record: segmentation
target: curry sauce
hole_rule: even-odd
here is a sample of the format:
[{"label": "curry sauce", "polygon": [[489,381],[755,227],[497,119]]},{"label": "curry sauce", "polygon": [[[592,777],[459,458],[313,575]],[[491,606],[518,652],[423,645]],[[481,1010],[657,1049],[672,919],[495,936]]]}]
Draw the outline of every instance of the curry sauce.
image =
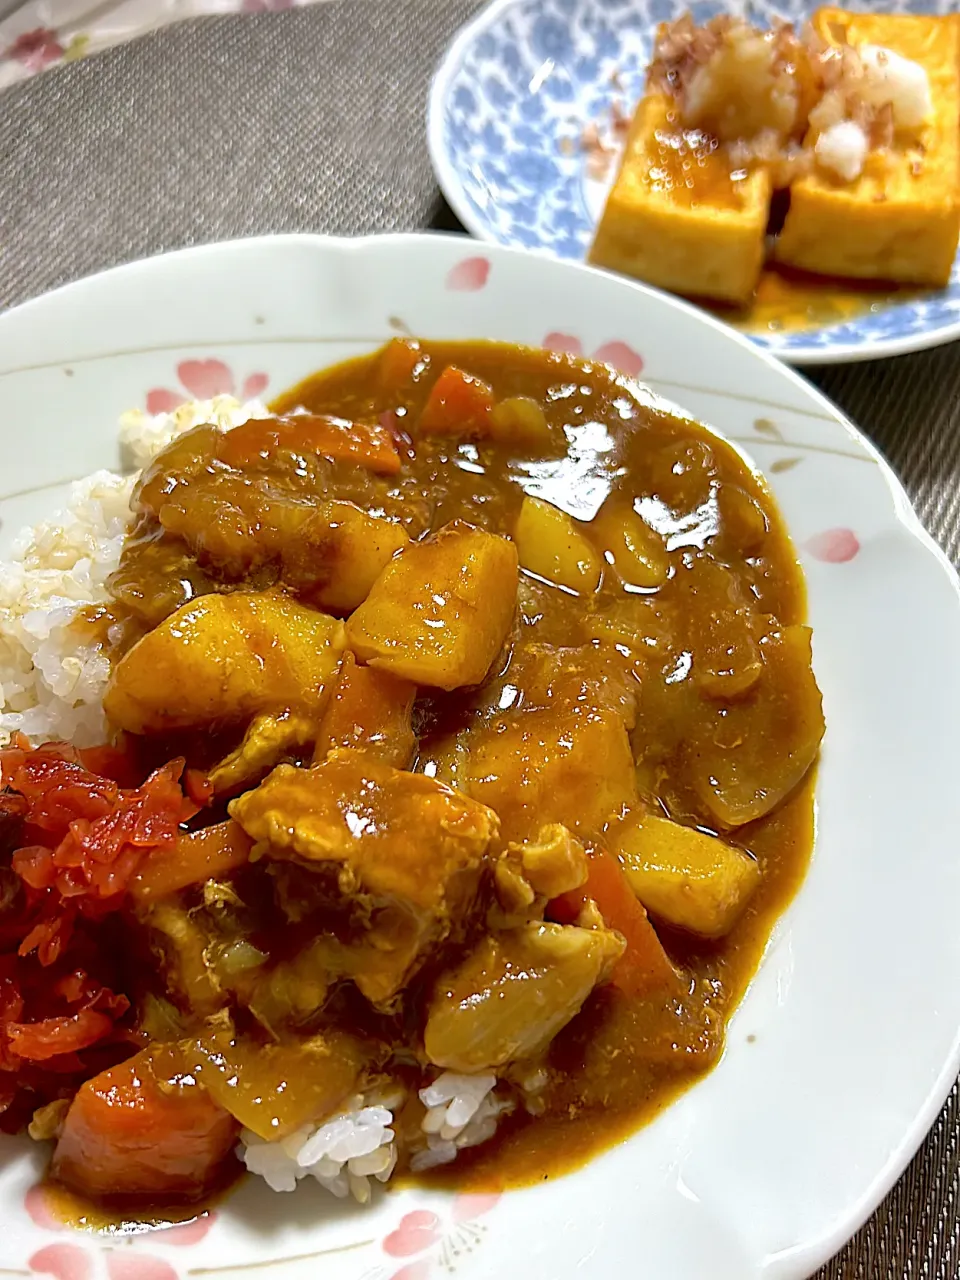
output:
[{"label": "curry sauce", "polygon": [[[718,1061],[729,1019],[807,865],[813,841],[813,773],[824,721],[810,659],[802,573],[772,496],[735,448],[698,424],[663,411],[647,391],[602,365],[515,346],[403,340],[315,375],[276,400],[269,415],[224,431],[202,426],[175,437],[142,473],[108,610],[87,621],[113,662],[104,706],[115,740],[94,752],[18,743],[2,757],[12,823],[54,832],[66,805],[94,816],[83,845],[13,846],[12,867],[57,903],[67,875],[73,899],[22,962],[58,974],[77,946],[106,949],[102,985],[90,987],[75,1061],[54,1091],[43,1073],[20,1072],[20,1107],[35,1107],[33,1132],[56,1140],[52,1174],[76,1193],[149,1205],[201,1200],[221,1183],[242,1127],[246,1164],[263,1173],[275,1138],[307,1145],[331,1116],[391,1116],[383,1145],[322,1175],[363,1200],[371,1177],[422,1176],[474,1187],[510,1186],[562,1172],[629,1134]],[[436,1099],[459,1085],[479,1092],[461,1122]]]}]

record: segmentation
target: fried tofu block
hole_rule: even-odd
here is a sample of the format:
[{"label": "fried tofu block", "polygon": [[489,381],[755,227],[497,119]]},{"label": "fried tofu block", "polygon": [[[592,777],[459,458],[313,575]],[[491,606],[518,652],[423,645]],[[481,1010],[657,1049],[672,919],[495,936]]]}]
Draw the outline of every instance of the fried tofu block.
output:
[{"label": "fried tofu block", "polygon": [[843,36],[849,44],[881,46],[921,65],[927,74],[934,112],[913,138],[896,138],[887,163],[879,156],[869,157],[862,175],[852,182],[844,182],[819,169],[791,185],[789,210],[777,243],[776,256],[783,263],[819,274],[940,286],[948,282],[960,231],[960,16],[855,14],[825,7],[814,16],[814,27],[823,38],[834,43]]},{"label": "fried tofu block", "polygon": [[323,763],[307,769],[281,764],[256,790],[248,792],[231,803],[230,814],[271,859],[290,862],[325,883],[333,914],[348,912],[354,921],[347,943],[318,937],[317,964],[335,976],[350,976],[369,1000],[387,1006],[437,945],[452,934],[458,937],[473,912],[489,847],[500,831],[497,815],[481,804],[426,776],[399,771],[361,751],[333,750]]},{"label": "fried tofu block", "polygon": [[482,682],[504,642],[514,617],[518,580],[517,548],[508,540],[457,520],[424,541],[408,545],[384,568],[363,605],[352,615],[347,624],[347,642],[361,660],[408,681],[449,690]]},{"label": "fried tofu block", "polygon": [[665,96],[651,93],[640,101],[631,127],[621,167],[606,204],[589,256],[589,262],[675,292],[737,304],[745,303],[755,290],[764,258],[764,242],[771,196],[771,180],[763,168],[735,179],[723,151],[701,133],[683,132],[670,119],[671,105]]},{"label": "fried tofu block", "polygon": [[611,852],[618,854],[633,890],[648,912],[672,925],[711,939],[728,933],[760,880],[759,864],[745,852],[717,837],[657,815],[628,814],[609,834]]}]

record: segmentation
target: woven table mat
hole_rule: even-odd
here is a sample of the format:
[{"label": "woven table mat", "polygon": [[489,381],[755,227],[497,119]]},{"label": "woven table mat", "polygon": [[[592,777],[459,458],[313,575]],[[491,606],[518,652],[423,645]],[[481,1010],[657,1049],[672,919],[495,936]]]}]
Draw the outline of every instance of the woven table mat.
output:
[{"label": "woven table mat", "polygon": [[[358,233],[458,226],[436,188],[425,145],[425,110],[430,74],[452,33],[476,7],[475,0],[333,0],[328,4],[272,15],[205,19],[169,28],[0,93],[0,306],[8,306],[109,265],[185,245],[272,232]],[[960,346],[910,356],[822,371],[814,379],[878,444],[903,479],[922,519],[956,563],[960,557]],[[957,1280],[960,1275],[960,1100],[956,1086],[920,1152],[878,1212],[840,1255],[818,1273],[818,1280]]]}]

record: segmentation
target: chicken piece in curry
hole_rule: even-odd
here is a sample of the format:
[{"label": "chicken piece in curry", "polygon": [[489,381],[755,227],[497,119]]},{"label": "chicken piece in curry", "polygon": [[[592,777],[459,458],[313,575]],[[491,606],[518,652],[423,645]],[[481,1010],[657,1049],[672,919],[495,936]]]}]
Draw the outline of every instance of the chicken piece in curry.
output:
[{"label": "chicken piece in curry", "polygon": [[[239,1137],[266,1168],[272,1143],[313,1142],[328,1121],[368,1107],[390,1126],[390,1159],[369,1151],[350,1164],[348,1183],[425,1170],[474,1187],[507,1186],[568,1168],[628,1134],[718,1061],[728,1019],[757,963],[773,922],[802,879],[812,844],[812,776],[824,728],[798,562],[769,491],[734,448],[604,365],[516,346],[395,340],[379,351],[316,374],[279,399],[272,412],[231,429],[201,425],[178,436],[142,471],[108,609],[90,619],[113,666],[104,704],[112,739],[97,749],[17,740],[3,752],[0,1107],[7,1127],[54,1140],[52,1177],[86,1195],[151,1203],[204,1198],[230,1174]],[[450,1098],[485,1097],[472,1125],[456,1123]]]}]

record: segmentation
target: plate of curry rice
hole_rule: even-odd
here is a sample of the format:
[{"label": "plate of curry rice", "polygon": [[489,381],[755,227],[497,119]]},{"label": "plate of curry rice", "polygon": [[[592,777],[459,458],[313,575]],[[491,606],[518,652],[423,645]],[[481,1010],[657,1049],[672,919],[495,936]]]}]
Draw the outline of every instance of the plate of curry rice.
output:
[{"label": "plate of curry rice", "polygon": [[688,304],[605,273],[460,238],[420,235],[348,240],[294,235],[214,245],[134,263],[66,287],[0,316],[0,405],[8,445],[0,495],[0,1102],[6,1267],[14,1274],[181,1280],[188,1276],[419,1280],[497,1276],[555,1280],[635,1269],[678,1280],[803,1280],[844,1244],[899,1176],[940,1108],[960,1064],[956,858],[960,621],[957,580],[881,456],[822,395],[750,340]]},{"label": "plate of curry rice", "polygon": [[839,7],[810,0],[753,0],[744,6],[710,0],[494,0],[457,34],[436,71],[428,111],[428,135],[434,169],[445,195],[468,231],[483,240],[593,264],[692,299],[786,362],[803,365],[872,359],[940,345],[960,336],[960,21],[950,0],[853,0]]}]

